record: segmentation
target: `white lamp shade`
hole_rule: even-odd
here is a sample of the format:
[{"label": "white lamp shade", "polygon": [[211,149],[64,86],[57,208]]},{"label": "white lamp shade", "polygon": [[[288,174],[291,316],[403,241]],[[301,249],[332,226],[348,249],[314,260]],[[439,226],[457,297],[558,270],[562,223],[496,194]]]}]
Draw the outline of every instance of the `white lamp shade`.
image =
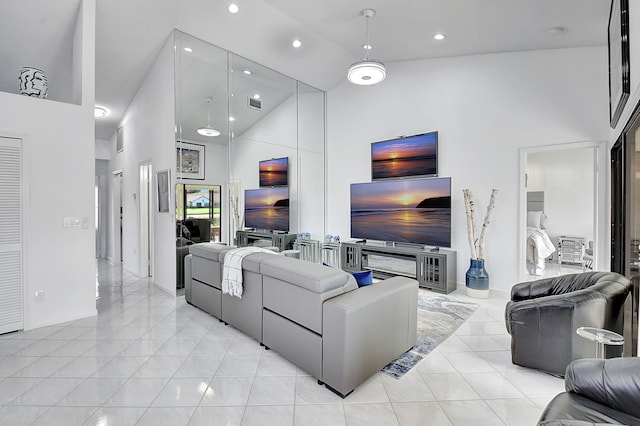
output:
[{"label": "white lamp shade", "polygon": [[351,66],[348,71],[348,80],[354,84],[363,85],[371,85],[376,84],[384,80],[386,76],[386,69],[383,63],[372,60],[365,60],[356,63]]},{"label": "white lamp shade", "polygon": [[209,126],[205,126],[207,127],[202,127],[198,129],[197,128],[197,133],[204,136],[211,137],[215,137],[221,135],[220,131]]}]

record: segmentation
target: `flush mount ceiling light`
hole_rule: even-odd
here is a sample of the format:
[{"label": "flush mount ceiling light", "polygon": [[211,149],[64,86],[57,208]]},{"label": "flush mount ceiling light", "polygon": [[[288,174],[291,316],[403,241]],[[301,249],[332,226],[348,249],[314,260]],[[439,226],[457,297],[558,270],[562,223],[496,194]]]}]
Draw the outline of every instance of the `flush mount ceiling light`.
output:
[{"label": "flush mount ceiling light", "polygon": [[366,18],[366,42],[363,47],[366,52],[364,60],[357,62],[350,66],[347,76],[349,81],[355,84],[362,85],[371,85],[379,83],[385,79],[386,75],[386,69],[383,63],[375,60],[369,59],[369,52],[372,48],[372,47],[369,41],[369,20],[375,15],[375,11],[372,9],[366,9],[362,11],[362,15]]},{"label": "flush mount ceiling light", "polygon": [[233,3],[228,6],[228,11],[233,14],[235,14],[239,12],[239,7],[237,4]]},{"label": "flush mount ceiling light", "polygon": [[105,117],[108,115],[108,111],[106,108],[99,106],[95,106],[94,109],[94,117],[98,119],[100,119]]},{"label": "flush mount ceiling light", "polygon": [[302,42],[298,39],[294,39],[296,40],[293,40],[292,45],[294,48],[300,48],[302,46]]},{"label": "flush mount ceiling light", "polygon": [[433,35],[433,37],[434,39],[440,41],[445,39],[446,37],[446,35],[442,33],[437,33]]},{"label": "flush mount ceiling light", "polygon": [[210,109],[212,98],[208,97],[205,100],[208,105],[207,108],[207,126],[197,129],[197,133],[203,136],[211,137],[215,137],[221,135],[220,131],[212,127],[210,123]]}]

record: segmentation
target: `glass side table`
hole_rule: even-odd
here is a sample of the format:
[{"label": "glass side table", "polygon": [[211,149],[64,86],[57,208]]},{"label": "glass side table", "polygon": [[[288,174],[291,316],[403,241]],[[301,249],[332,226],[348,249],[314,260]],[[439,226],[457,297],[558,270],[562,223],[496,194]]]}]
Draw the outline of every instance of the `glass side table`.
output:
[{"label": "glass side table", "polygon": [[596,358],[604,359],[604,353],[605,345],[611,345],[620,346],[624,344],[624,337],[618,333],[604,329],[589,327],[579,327],[576,331],[579,336],[591,341],[596,342]]}]

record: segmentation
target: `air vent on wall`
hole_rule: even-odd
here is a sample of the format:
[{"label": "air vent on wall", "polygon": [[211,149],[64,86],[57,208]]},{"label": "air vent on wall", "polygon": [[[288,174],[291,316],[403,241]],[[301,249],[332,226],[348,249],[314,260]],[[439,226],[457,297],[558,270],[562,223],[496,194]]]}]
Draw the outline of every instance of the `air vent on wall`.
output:
[{"label": "air vent on wall", "polygon": [[260,110],[261,110],[261,101],[257,99],[250,97],[248,97],[248,107],[253,109]]}]

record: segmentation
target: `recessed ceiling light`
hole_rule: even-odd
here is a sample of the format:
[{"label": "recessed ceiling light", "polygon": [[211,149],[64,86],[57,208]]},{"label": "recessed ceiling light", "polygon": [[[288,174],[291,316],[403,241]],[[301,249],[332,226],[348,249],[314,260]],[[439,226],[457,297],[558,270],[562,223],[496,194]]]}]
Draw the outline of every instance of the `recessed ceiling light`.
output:
[{"label": "recessed ceiling light", "polygon": [[363,49],[368,50],[372,50],[372,46],[369,44],[364,44],[363,47]]},{"label": "recessed ceiling light", "polygon": [[436,33],[438,34],[434,34],[433,37],[434,39],[440,41],[440,40],[444,40],[446,37],[446,35],[441,33]]},{"label": "recessed ceiling light", "polygon": [[239,12],[239,8],[237,4],[233,3],[228,6],[228,11],[233,14],[235,14]]},{"label": "recessed ceiling light", "polygon": [[250,70],[246,69],[242,71],[244,72],[243,73],[247,75],[251,75],[252,73]]},{"label": "recessed ceiling light", "polygon": [[191,53],[193,51],[192,48],[188,47],[185,47],[184,50],[185,51],[189,53]]},{"label": "recessed ceiling light", "polygon": [[230,115],[229,120],[231,122],[235,121],[235,119],[232,115],[231,117]]},{"label": "recessed ceiling light", "polygon": [[94,109],[94,117],[100,119],[106,117],[108,114],[109,113],[107,109],[103,107],[99,106],[95,106]]},{"label": "recessed ceiling light", "polygon": [[256,99],[260,99],[260,95],[256,93],[256,94],[253,95],[253,98]]},{"label": "recessed ceiling light", "polygon": [[298,48],[302,46],[302,42],[298,39],[294,39],[296,40],[293,40],[292,45],[294,48]]}]

